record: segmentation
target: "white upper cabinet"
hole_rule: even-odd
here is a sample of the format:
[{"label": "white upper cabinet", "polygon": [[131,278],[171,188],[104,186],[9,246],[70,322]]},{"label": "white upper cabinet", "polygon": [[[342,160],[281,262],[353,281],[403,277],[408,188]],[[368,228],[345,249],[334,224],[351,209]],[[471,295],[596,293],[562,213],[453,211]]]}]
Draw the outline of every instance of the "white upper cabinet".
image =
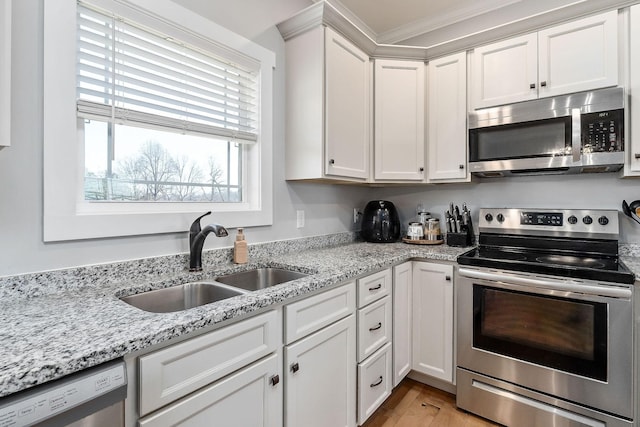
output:
[{"label": "white upper cabinet", "polygon": [[333,179],[359,181],[368,180],[370,173],[371,119],[371,82],[372,66],[368,56],[360,49],[328,27],[319,26],[286,40],[286,81],[286,179],[294,180],[317,179]]},{"label": "white upper cabinet", "polygon": [[325,94],[326,100],[325,115],[326,119],[326,174],[357,178],[369,178],[370,119],[370,83],[371,67],[369,57],[354,45],[331,29],[326,27],[325,32],[326,62],[325,66],[326,86]]},{"label": "white upper cabinet", "polygon": [[472,101],[474,108],[481,108],[537,98],[537,37],[535,33],[506,40],[477,48],[473,51],[473,61],[471,73]]},{"label": "white upper cabinet", "polygon": [[424,180],[425,112],[425,64],[420,61],[408,61],[377,59],[375,62],[374,79],[375,107],[374,118],[375,127],[374,138],[374,180],[397,180],[420,181]]},{"label": "white upper cabinet", "polygon": [[535,33],[476,48],[473,53],[472,84],[472,100],[473,108],[481,108],[538,98],[618,85],[618,12],[614,11],[574,21],[545,29]]},{"label": "white upper cabinet", "polygon": [[625,175],[640,175],[640,5],[635,5],[630,8],[630,43],[629,47],[630,57],[630,68],[629,72],[630,82],[629,86],[630,102],[630,121],[629,132],[630,136],[627,149],[628,153],[628,164],[625,169]]},{"label": "white upper cabinet", "polygon": [[539,66],[538,64],[539,92],[540,97],[551,96],[618,85],[618,33],[617,28],[618,14],[616,10],[543,30],[538,33]]},{"label": "white upper cabinet", "polygon": [[456,54],[430,61],[428,67],[428,120],[427,159],[428,163],[427,174],[428,182],[458,182],[471,179],[467,171],[467,108],[466,104],[467,96],[467,68],[466,51]]}]

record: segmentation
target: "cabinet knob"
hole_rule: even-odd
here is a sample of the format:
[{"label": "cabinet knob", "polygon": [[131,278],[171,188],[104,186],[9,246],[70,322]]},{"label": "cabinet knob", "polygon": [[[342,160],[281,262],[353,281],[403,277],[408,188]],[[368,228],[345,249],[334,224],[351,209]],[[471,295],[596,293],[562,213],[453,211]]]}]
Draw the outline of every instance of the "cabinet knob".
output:
[{"label": "cabinet knob", "polygon": [[370,332],[381,329],[382,325],[381,321],[380,323],[379,321],[378,323],[375,327],[369,328],[369,330]]},{"label": "cabinet knob", "polygon": [[381,376],[379,376],[379,380],[374,383],[370,384],[370,386],[371,388],[379,386],[383,381],[383,377]]},{"label": "cabinet knob", "polygon": [[382,285],[383,284],[378,284],[378,285],[367,289],[370,291],[373,291],[381,289]]},{"label": "cabinet knob", "polygon": [[447,275],[445,277],[446,282],[447,281],[451,281],[451,276]]},{"label": "cabinet knob", "polygon": [[419,172],[424,172],[424,167],[420,167],[419,170]]},{"label": "cabinet knob", "polygon": [[279,379],[279,375],[276,374],[271,377],[270,377],[269,381],[272,386],[273,386],[277,385],[280,381]]},{"label": "cabinet knob", "polygon": [[335,160],[334,159],[330,159],[329,162],[330,165],[334,165],[335,164]]},{"label": "cabinet knob", "polygon": [[464,165],[462,164],[461,164],[459,165],[459,169],[462,169],[460,170],[464,169]]},{"label": "cabinet knob", "polygon": [[536,84],[535,83],[531,83],[530,85],[530,89],[534,89],[536,88]]},{"label": "cabinet knob", "polygon": [[635,159],[640,159],[640,153],[635,153],[634,155]]},{"label": "cabinet knob", "polygon": [[547,86],[547,82],[546,81],[542,81],[541,83],[540,81],[540,85],[541,87],[545,87]]},{"label": "cabinet knob", "polygon": [[299,365],[296,361],[296,363],[292,364],[290,368],[291,370],[291,372],[296,373],[299,369]]}]

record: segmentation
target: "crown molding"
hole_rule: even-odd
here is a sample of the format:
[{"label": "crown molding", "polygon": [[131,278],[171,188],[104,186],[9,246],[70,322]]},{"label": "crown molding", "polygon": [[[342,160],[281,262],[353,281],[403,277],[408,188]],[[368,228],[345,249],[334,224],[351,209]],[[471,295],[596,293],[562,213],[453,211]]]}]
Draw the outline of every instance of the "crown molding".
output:
[{"label": "crown molding", "polygon": [[[640,0],[578,0],[573,3],[543,12],[474,31],[467,32],[467,24],[464,19],[453,25],[446,25],[438,30],[432,29],[420,32],[426,36],[440,31],[438,40],[421,43],[419,35],[410,45],[382,44],[364,32],[351,20],[326,0],[321,0],[276,26],[286,41],[319,25],[329,26],[340,33],[373,58],[405,59],[410,60],[428,60],[449,54],[471,49],[481,45],[517,35],[539,30],[544,27],[593,14],[637,4]],[[521,0],[493,0],[493,4],[514,4]]]},{"label": "crown molding", "polygon": [[459,22],[521,2],[523,0],[485,0],[482,2],[477,2],[465,8],[441,15],[429,17],[411,22],[405,25],[378,34],[374,38],[378,43],[387,44],[394,44],[420,35],[425,33],[425,29],[432,31],[455,24]]}]

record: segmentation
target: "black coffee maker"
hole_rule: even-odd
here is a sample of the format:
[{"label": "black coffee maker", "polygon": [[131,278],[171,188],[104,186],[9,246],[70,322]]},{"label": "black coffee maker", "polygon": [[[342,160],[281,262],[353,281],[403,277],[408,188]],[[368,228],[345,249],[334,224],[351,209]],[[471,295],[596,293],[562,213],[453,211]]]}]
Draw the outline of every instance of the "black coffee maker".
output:
[{"label": "black coffee maker", "polygon": [[367,202],[362,218],[362,223],[361,232],[363,239],[369,242],[380,243],[386,243],[395,242],[399,240],[401,233],[399,216],[393,203],[388,201],[380,200]]}]

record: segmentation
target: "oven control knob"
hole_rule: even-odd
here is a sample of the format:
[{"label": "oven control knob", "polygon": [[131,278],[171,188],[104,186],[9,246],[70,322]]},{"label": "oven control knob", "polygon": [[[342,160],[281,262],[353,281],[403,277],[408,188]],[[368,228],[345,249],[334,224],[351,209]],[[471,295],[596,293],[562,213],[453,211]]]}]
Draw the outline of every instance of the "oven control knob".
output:
[{"label": "oven control knob", "polygon": [[505,219],[503,214],[499,213],[497,216],[497,220],[501,223],[504,222]]},{"label": "oven control knob", "polygon": [[599,224],[604,226],[608,224],[609,223],[609,219],[605,216],[602,216],[598,218],[598,222]]},{"label": "oven control knob", "polygon": [[489,213],[488,212],[485,216],[485,220],[488,222],[491,222],[493,219],[493,215]]},{"label": "oven control knob", "polygon": [[588,225],[592,224],[593,220],[589,215],[586,215],[582,220],[584,224]]},{"label": "oven control knob", "polygon": [[572,215],[567,219],[568,223],[573,225],[577,223],[578,221],[577,217],[573,215]]}]

